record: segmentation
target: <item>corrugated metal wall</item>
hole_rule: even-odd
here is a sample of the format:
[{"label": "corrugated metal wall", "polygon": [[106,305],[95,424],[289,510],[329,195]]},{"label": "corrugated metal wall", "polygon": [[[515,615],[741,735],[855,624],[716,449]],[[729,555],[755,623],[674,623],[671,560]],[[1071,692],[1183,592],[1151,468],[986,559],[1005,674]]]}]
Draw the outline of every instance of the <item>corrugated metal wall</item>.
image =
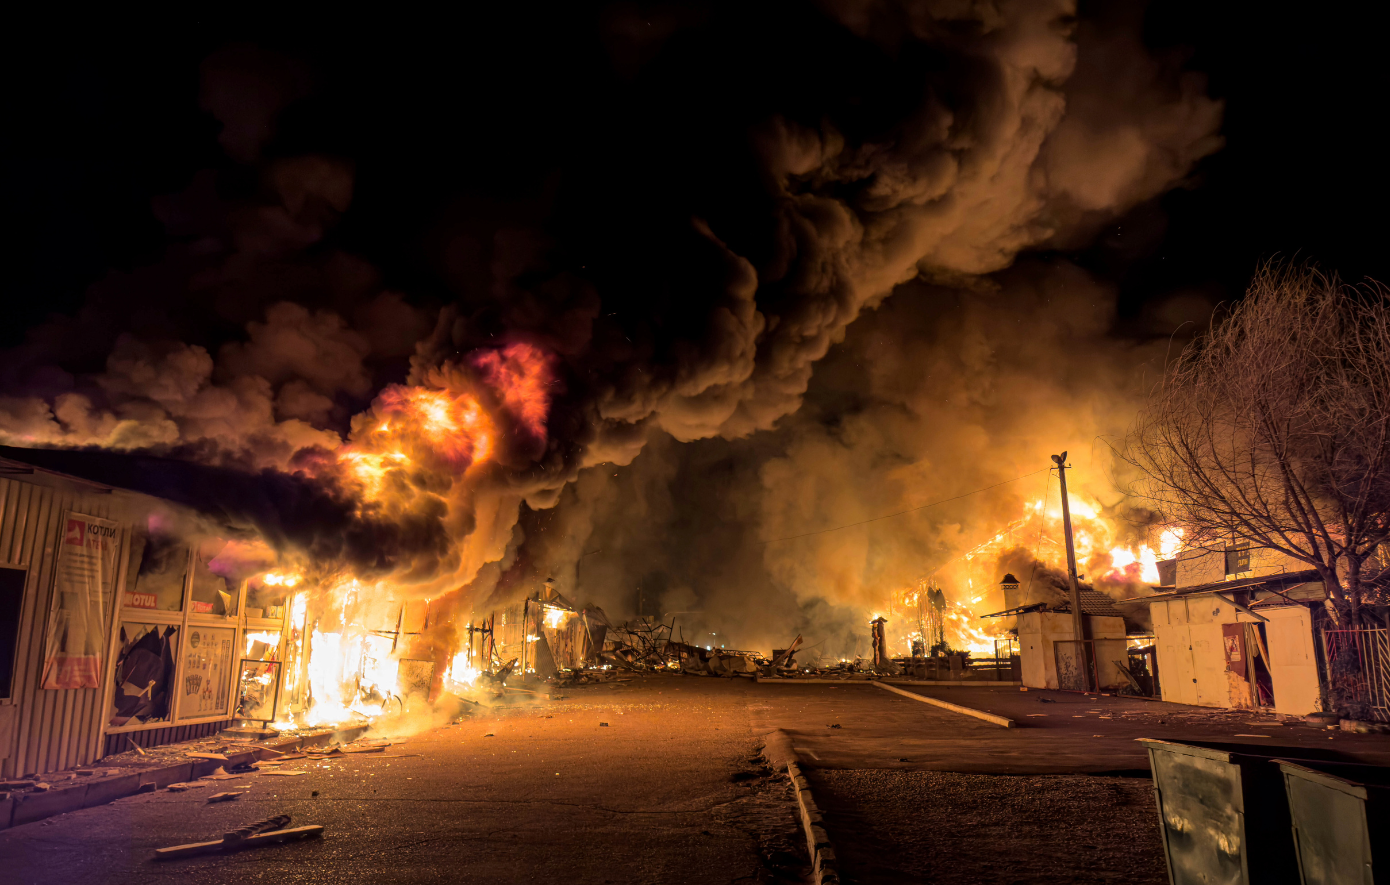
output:
[{"label": "corrugated metal wall", "polygon": [[[41,690],[40,684],[46,624],[53,587],[53,572],[62,516],[68,509],[96,517],[111,517],[113,494],[100,492],[78,493],[61,484],[49,485],[0,478],[0,560],[28,569],[16,660],[12,706],[0,718],[0,776],[11,777],[27,773],[53,771],[88,763],[96,759],[105,695],[103,689]],[[124,570],[118,566],[117,580],[112,584],[117,599],[123,590]],[[114,599],[106,604],[108,638]],[[105,685],[107,661],[103,651],[102,681]],[[123,548],[128,542],[128,529],[122,533]]]},{"label": "corrugated metal wall", "polygon": [[132,742],[146,748],[215,735],[232,725],[235,720],[228,720],[199,723],[133,732],[121,732],[105,735],[102,757],[128,751]]}]

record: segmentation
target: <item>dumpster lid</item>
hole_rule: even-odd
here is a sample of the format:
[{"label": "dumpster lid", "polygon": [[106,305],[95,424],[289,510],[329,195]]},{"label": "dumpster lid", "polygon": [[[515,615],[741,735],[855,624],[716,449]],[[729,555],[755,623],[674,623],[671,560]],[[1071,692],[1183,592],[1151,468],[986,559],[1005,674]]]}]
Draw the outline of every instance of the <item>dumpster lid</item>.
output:
[{"label": "dumpster lid", "polygon": [[1146,745],[1146,749],[1161,749],[1168,752],[1201,757],[1229,763],[1237,762],[1239,756],[1266,761],[1277,759],[1310,762],[1319,765],[1326,763],[1354,764],[1356,759],[1336,750],[1315,748],[1204,741],[1174,741],[1138,737],[1137,741]]},{"label": "dumpster lid", "polygon": [[1161,749],[1183,755],[1189,755],[1212,759],[1223,762],[1231,762],[1231,752],[1225,750],[1188,743],[1145,738],[1138,738],[1137,741],[1146,745],[1146,749]]},{"label": "dumpster lid", "polygon": [[1368,792],[1390,789],[1390,767],[1350,763],[1318,762],[1307,760],[1294,761],[1281,758],[1275,760],[1285,775],[1301,778],[1364,800],[1368,798]]}]

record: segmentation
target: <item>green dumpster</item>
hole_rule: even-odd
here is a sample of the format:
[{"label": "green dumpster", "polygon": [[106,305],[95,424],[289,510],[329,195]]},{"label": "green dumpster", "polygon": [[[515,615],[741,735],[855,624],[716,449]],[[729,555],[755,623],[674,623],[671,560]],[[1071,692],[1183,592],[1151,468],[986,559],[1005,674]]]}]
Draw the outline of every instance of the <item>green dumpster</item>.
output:
[{"label": "green dumpster", "polygon": [[1339,753],[1300,748],[1206,742],[1175,742],[1140,738],[1149,755],[1170,882],[1174,885],[1211,885],[1229,883],[1247,885],[1295,885],[1299,880],[1289,807],[1277,758],[1301,761],[1340,761],[1345,758]]},{"label": "green dumpster", "polygon": [[1390,882],[1390,767],[1279,760],[1288,801],[1301,880],[1304,885],[1368,885]]}]

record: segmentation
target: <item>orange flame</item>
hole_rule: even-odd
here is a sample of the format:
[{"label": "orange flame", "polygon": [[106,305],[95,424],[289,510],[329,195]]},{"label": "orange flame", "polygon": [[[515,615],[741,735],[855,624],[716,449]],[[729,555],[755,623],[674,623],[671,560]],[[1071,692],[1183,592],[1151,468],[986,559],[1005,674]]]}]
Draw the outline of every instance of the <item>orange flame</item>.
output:
[{"label": "orange flame", "polygon": [[[518,342],[504,347],[475,352],[465,362],[474,368],[471,373],[457,365],[444,366],[427,373],[428,386],[391,385],[381,392],[368,412],[354,422],[353,441],[338,452],[338,461],[371,501],[388,495],[388,479],[394,471],[424,470],[466,476],[472,468],[493,459],[502,436],[501,428],[509,426],[534,440],[544,441],[553,379],[552,358],[537,346]],[[489,410],[487,402],[498,404]]]},{"label": "orange flame", "polygon": [[543,441],[547,434],[545,423],[549,408],[550,390],[553,380],[547,355],[538,347],[522,342],[509,345],[499,350],[490,350],[475,354],[471,361],[487,383],[501,395],[504,406],[519,419],[531,436]]}]

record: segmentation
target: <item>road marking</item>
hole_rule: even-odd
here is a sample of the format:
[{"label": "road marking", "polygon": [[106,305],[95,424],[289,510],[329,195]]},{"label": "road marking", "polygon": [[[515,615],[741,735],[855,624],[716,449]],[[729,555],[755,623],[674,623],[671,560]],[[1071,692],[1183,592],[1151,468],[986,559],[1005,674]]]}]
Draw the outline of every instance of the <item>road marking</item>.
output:
[{"label": "road marking", "polygon": [[874,684],[884,689],[914,700],[940,707],[954,712],[973,717],[1010,729],[1016,725],[1012,720],[1005,717],[913,693],[883,682],[875,681]]}]

